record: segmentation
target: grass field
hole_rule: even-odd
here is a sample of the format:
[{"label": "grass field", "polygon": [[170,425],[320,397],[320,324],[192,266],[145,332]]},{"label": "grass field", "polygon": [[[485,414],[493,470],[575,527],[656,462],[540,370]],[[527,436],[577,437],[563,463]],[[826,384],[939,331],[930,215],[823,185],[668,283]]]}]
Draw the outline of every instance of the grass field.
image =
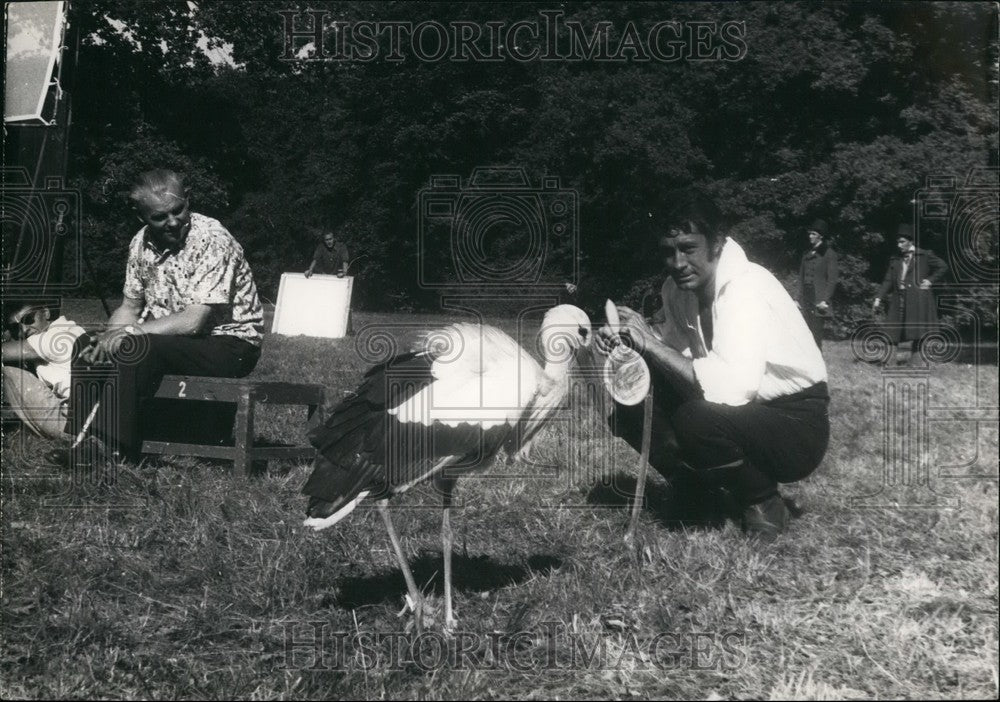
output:
[{"label": "grass field", "polygon": [[[638,456],[603,428],[604,402],[577,410],[542,436],[529,463],[499,461],[489,473],[461,479],[455,516],[458,633],[448,640],[433,628],[417,639],[399,614],[406,590],[377,513],[362,507],[336,528],[315,534],[301,526],[306,501],[299,493],[310,466],[273,464],[267,476],[252,480],[221,464],[187,458],[120,466],[114,487],[79,484],[40,458],[51,445],[18,432],[5,432],[2,483],[2,634],[0,694],[4,698],[429,698],[812,698],[996,698],[998,693],[998,539],[997,426],[975,418],[997,402],[997,368],[956,361],[919,370],[884,370],[855,360],[849,342],[825,345],[833,393],[831,446],[817,474],[784,490],[807,509],[773,545],[749,543],[735,526],[678,523],[668,485],[652,475],[636,549],[622,544]],[[365,366],[352,341],[269,337],[254,378],[324,383],[333,399],[356,383]],[[442,583],[438,499],[426,488],[400,497],[394,513],[419,584],[438,594]],[[305,411],[284,407],[260,416],[259,432],[268,439],[302,440]],[[441,318],[358,315],[354,325],[378,324],[400,341]],[[888,383],[891,398],[912,397],[917,409],[896,422],[882,398]],[[927,467],[924,481],[919,464],[895,459],[905,448],[920,455]],[[98,319],[92,307],[80,304],[74,315]]]}]

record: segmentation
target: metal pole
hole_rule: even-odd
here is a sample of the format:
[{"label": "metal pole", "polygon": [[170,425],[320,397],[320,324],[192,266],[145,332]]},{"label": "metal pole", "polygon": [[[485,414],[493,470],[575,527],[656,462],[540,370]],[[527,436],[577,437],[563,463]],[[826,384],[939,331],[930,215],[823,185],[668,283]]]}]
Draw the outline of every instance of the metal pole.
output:
[{"label": "metal pole", "polygon": [[639,517],[644,501],[644,492],[648,469],[651,437],[651,431],[653,400],[653,390],[651,385],[649,391],[644,399],[643,428],[640,459],[636,489],[629,526],[624,539],[626,543],[633,542],[638,525]]}]

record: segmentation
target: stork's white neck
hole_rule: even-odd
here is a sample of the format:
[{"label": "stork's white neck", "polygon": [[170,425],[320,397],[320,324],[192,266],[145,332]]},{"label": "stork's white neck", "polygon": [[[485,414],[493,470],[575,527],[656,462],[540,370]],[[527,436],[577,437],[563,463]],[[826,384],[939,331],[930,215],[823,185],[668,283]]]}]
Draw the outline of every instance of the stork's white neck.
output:
[{"label": "stork's white neck", "polygon": [[545,374],[554,380],[559,380],[564,378],[567,376],[571,361],[569,359],[565,360],[551,361],[546,361],[544,368]]}]

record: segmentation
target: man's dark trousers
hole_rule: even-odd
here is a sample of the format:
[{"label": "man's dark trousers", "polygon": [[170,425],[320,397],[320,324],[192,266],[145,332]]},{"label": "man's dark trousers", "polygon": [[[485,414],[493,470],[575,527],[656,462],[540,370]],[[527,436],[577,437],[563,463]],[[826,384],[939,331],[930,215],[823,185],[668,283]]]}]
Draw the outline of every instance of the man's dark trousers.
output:
[{"label": "man's dark trousers", "polygon": [[[697,398],[682,400],[670,395],[666,384],[657,384],[658,400],[653,416],[650,463],[667,478],[683,487],[691,480],[706,487],[725,489],[740,509],[758,503],[776,494],[779,484],[801,480],[813,472],[822,461],[829,439],[828,393],[826,383],[820,383],[802,391],[770,401],[734,406],[713,403]],[[613,431],[639,450],[641,437],[641,407],[616,406],[610,421]]]},{"label": "man's dark trousers", "polygon": [[[110,450],[118,452],[123,459],[138,460],[144,432],[155,427],[176,427],[180,422],[194,435],[204,428],[205,414],[191,407],[202,403],[186,402],[182,413],[170,412],[150,416],[152,398],[164,375],[173,374],[238,378],[247,376],[254,368],[260,356],[260,348],[236,337],[223,335],[197,337],[146,334],[125,338],[116,356],[116,362],[90,366],[80,359],[80,351],[90,343],[89,335],[80,336],[75,345],[72,367],[72,388],[69,432],[78,437],[90,420],[89,432],[103,441]],[[97,401],[101,404],[99,411],[93,411]]]}]

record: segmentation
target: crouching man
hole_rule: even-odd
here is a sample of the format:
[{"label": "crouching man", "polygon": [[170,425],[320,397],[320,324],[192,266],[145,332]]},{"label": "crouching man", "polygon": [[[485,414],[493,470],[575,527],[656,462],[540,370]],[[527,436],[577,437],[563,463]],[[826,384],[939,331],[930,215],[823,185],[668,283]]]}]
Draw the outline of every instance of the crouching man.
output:
[{"label": "crouching man", "polygon": [[[642,315],[626,307],[618,307],[623,327],[649,364],[655,386],[651,462],[679,490],[705,491],[738,515],[746,532],[770,542],[786,527],[790,514],[777,485],[804,479],[818,467],[825,453],[829,437],[827,374],[823,358],[797,306],[771,272],[749,261],[740,245],[724,235],[717,209],[708,197],[690,192],[678,198],[660,218],[653,218],[668,277],[662,289],[664,315],[672,333],[657,334]],[[636,447],[641,430],[641,413],[618,405],[610,421],[615,431]],[[607,344],[613,332],[606,325],[598,333]]]}]

